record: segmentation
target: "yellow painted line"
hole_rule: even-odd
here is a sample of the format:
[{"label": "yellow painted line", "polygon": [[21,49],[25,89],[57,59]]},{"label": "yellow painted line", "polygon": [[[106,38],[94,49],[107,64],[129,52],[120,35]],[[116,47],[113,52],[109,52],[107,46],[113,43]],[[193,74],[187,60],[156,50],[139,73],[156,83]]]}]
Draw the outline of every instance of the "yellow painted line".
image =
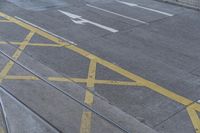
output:
[{"label": "yellow painted line", "polygon": [[80,130],[81,128],[80,133],[90,133],[91,127],[91,121],[87,121],[92,119],[92,112],[83,112],[81,120],[81,125]]},{"label": "yellow painted line", "polygon": [[90,63],[89,67],[88,78],[87,87],[89,88],[93,88],[94,86],[95,79],[96,75],[96,61],[95,60],[91,60]]},{"label": "yellow painted line", "polygon": [[0,20],[0,22],[7,23],[8,23],[12,21],[6,20]]},{"label": "yellow painted line", "polygon": [[190,104],[190,108],[192,108],[197,111],[200,112],[200,104],[199,103],[195,103],[191,105]]},{"label": "yellow painted line", "polygon": [[128,86],[141,86],[143,85],[136,82],[121,81],[107,80],[95,80],[95,84],[99,84],[110,85],[115,85]]},{"label": "yellow painted line", "polygon": [[5,133],[4,130],[5,129],[1,127],[0,129],[0,133]]},{"label": "yellow painted line", "polygon": [[[21,44],[19,48],[19,49],[16,50],[12,57],[14,60],[17,60],[20,56],[27,45],[31,39],[34,34],[33,32],[30,32],[26,37],[22,43]],[[5,67],[3,69],[0,74],[0,84],[4,78],[9,72],[12,67],[13,67],[14,63],[13,61],[9,60]]]},{"label": "yellow painted line", "polygon": [[[112,85],[128,86],[142,86],[141,84],[134,82],[122,81],[106,80],[95,80],[94,83],[97,84]],[[70,82],[83,83],[87,83],[87,79],[79,78],[73,78],[57,77],[48,77],[49,82],[50,81],[61,82]],[[40,80],[37,77],[33,76],[25,76],[19,75],[21,76],[13,75],[7,75],[5,78],[5,79],[10,80]]]},{"label": "yellow painted line", "polygon": [[[87,88],[92,91],[93,91],[95,82],[96,70],[96,61],[95,60],[91,60],[90,63],[88,73]],[[90,91],[86,91],[85,99],[85,103],[89,105],[90,106],[92,106],[93,102],[93,95]]]},{"label": "yellow painted line", "polygon": [[193,108],[187,107],[187,111],[189,115],[193,125],[196,132],[196,133],[200,133],[200,121],[199,117],[197,113]]},{"label": "yellow painted line", "polygon": [[[82,118],[81,122],[80,133],[90,133],[91,127],[92,116],[92,112],[87,112],[83,111]],[[88,89],[92,91],[94,88],[96,73],[96,62],[95,60],[91,60],[90,63],[88,72],[87,87]],[[94,101],[94,97],[92,93],[90,91],[86,90],[85,96],[84,103],[90,106],[92,106],[92,105]]]},{"label": "yellow painted line", "polygon": [[[53,44],[39,43],[29,43],[28,46],[34,46],[47,47],[62,47],[62,45]],[[21,45],[22,42],[7,42],[9,43],[2,41],[1,40],[0,45],[8,45],[8,43],[14,45]]]},{"label": "yellow painted line", "polygon": [[6,75],[4,79],[11,80],[40,80],[36,77],[34,76],[19,76],[11,75],[7,75],[7,77]]},{"label": "yellow painted line", "polygon": [[87,81],[87,79],[76,78],[72,78],[58,77],[48,77],[49,82],[50,81],[61,82],[71,82],[82,83],[86,83]]}]

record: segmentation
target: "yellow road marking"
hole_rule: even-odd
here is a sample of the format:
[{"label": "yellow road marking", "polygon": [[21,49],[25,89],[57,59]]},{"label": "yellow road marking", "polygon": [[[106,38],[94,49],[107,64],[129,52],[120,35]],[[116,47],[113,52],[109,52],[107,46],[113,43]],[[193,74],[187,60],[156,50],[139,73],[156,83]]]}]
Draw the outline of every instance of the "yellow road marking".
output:
[{"label": "yellow road marking", "polygon": [[[114,85],[129,86],[142,86],[142,84],[139,84],[135,82],[122,81],[108,80],[96,80],[98,79],[94,80],[94,84],[99,84],[110,85]],[[49,82],[50,81],[61,82],[68,82],[83,83],[87,83],[87,79],[79,78],[73,78],[57,77],[48,77]],[[5,78],[5,79],[10,80],[40,80],[37,77],[33,76],[23,76],[19,75],[21,76],[13,75],[7,75]]]},{"label": "yellow road marking", "polygon": [[8,23],[12,21],[6,20],[0,20],[0,22],[7,23]]},{"label": "yellow road marking", "polygon": [[5,133],[4,130],[4,128],[0,128],[0,133]]},{"label": "yellow road marking", "polygon": [[197,113],[194,109],[189,106],[188,108],[187,106],[187,111],[189,115],[195,129],[196,133],[200,133],[200,121],[199,117]]},{"label": "yellow road marking", "polygon": [[90,132],[91,128],[90,130],[91,125],[91,121],[87,121],[90,120],[92,120],[92,112],[83,112],[81,120],[81,125],[80,130],[81,128],[80,133],[90,133]]},{"label": "yellow road marking", "polygon": [[[41,43],[29,43],[28,46],[34,46],[47,47],[62,47],[62,45],[53,44]],[[9,43],[2,41],[0,41],[0,45],[8,45],[8,43],[14,45],[21,45],[22,42],[7,42]]]},{"label": "yellow road marking", "polygon": [[[19,48],[19,49],[16,50],[12,57],[14,60],[17,60],[20,56],[27,45],[31,39],[34,34],[34,32],[30,32],[26,37],[22,43],[21,44]],[[0,74],[0,84],[4,78],[9,72],[12,67],[13,67],[14,63],[13,61],[9,60],[5,67],[3,69]]]},{"label": "yellow road marking", "polygon": [[[36,32],[37,34],[42,36],[54,42],[59,45],[64,46],[64,47],[73,51],[91,60],[95,59],[97,63],[98,63],[128,78],[132,80],[138,84],[142,86],[144,86],[164,96],[168,97],[168,98],[186,106],[192,103],[193,101],[187,98],[177,94],[157,84],[142,78],[142,77],[136,75],[120,67],[115,65],[96,56],[90,53],[71,44],[66,42],[64,42],[60,39],[41,30],[29,25],[14,18],[0,12],[0,16],[1,16],[7,19],[12,22],[13,22],[22,27],[33,32]],[[200,104],[195,103],[195,108],[197,108],[198,112],[200,109]]]},{"label": "yellow road marking", "polygon": [[[94,101],[94,97],[92,93],[90,92],[91,90],[92,92],[93,91],[95,82],[96,70],[96,62],[95,60],[91,60],[90,63],[88,72],[87,87],[90,90],[90,91],[88,91],[87,89],[85,95],[84,103],[90,106],[92,106],[92,105]],[[87,112],[83,111],[82,118],[81,122],[80,133],[90,133],[91,127],[92,116],[92,112]]]},{"label": "yellow road marking", "polygon": [[19,76],[11,75],[7,75],[7,77],[6,75],[4,79],[11,80],[40,80],[36,77],[34,76]]}]

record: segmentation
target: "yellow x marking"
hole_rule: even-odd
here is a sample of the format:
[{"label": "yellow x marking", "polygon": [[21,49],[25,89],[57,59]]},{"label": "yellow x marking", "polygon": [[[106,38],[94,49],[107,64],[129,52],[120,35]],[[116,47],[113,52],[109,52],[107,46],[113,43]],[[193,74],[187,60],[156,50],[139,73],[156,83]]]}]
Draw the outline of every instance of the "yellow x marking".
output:
[{"label": "yellow x marking", "polygon": [[[185,106],[190,117],[193,125],[195,129],[196,133],[200,133],[200,125],[199,118],[197,114],[198,113],[200,112],[200,104],[194,102],[186,97],[184,97],[169,90],[157,84],[143,78],[120,67],[111,63],[92,54],[87,51],[80,48],[74,45],[64,41],[37,28],[25,23],[18,20],[5,14],[0,12],[0,16],[6,19],[7,20],[0,21],[1,22],[8,22],[6,21],[12,22],[21,27],[30,31],[31,31],[27,37],[23,42],[9,42],[14,45],[19,45],[22,52],[27,45],[38,46],[47,46],[46,44],[34,43],[29,43],[29,41],[33,34],[34,33],[41,36],[54,42],[56,44],[50,45],[52,44],[47,44],[50,46],[58,45],[58,47],[63,47],[81,55],[90,60],[90,64],[87,79],[74,78],[54,77],[48,77],[48,80],[53,81],[65,82],[69,82],[74,81],[78,83],[86,83],[88,88],[88,89],[93,90],[96,83],[97,84],[101,84],[120,85],[143,86],[158,93],[159,94],[164,96]],[[103,80],[97,80],[95,79],[96,69],[96,65],[97,63],[104,66],[117,73],[131,80],[132,82],[119,81]],[[35,77],[31,76],[21,76],[7,75],[9,71],[12,67],[13,66],[13,62],[9,61],[5,68],[1,71],[0,76],[0,82],[4,79],[28,80],[39,80]],[[92,114],[91,112],[84,111],[82,115],[80,132],[83,133],[90,133]],[[86,91],[84,103],[89,105],[92,106],[93,100],[93,96],[92,92]],[[19,57],[21,53],[20,51],[16,51],[16,52],[13,56],[13,58],[17,60]],[[0,42],[0,44],[6,44],[8,43],[2,42]]]}]

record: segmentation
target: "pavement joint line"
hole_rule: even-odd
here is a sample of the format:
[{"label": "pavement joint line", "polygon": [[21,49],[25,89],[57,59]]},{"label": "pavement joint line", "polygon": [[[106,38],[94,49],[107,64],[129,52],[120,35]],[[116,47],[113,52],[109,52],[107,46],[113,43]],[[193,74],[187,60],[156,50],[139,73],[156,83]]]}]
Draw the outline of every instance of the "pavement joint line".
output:
[{"label": "pavement joint line", "polygon": [[[46,124],[53,128],[55,130],[59,133],[61,133],[61,131],[53,125],[43,117],[27,105],[22,101],[16,97],[11,93],[3,86],[0,84],[0,91],[1,91],[5,94],[7,95],[16,102],[22,105],[35,116],[41,120],[45,122],[46,122]],[[10,132],[8,127],[8,133],[11,133],[11,130]],[[3,103],[1,100],[1,105]]]},{"label": "pavement joint line", "polygon": [[[5,14],[0,12],[0,16],[5,18],[14,23],[22,27],[38,34],[54,42],[59,45],[62,45],[63,47],[73,51],[91,60],[94,59],[95,59],[96,63],[98,63],[123,76],[140,84],[141,84],[147,88],[152,90],[164,96],[185,106],[187,106],[193,103],[193,101],[185,97],[175,93],[155,83],[145,79],[130,72],[118,66],[113,64],[94,55],[76,46],[66,42],[64,42],[55,36],[50,34],[47,32],[37,28],[22,21],[16,19]],[[194,102],[193,107],[196,111],[200,112],[200,104]],[[49,82],[44,79],[42,79],[43,81]],[[103,119],[104,117],[100,115]],[[193,126],[195,126],[194,123]]]}]

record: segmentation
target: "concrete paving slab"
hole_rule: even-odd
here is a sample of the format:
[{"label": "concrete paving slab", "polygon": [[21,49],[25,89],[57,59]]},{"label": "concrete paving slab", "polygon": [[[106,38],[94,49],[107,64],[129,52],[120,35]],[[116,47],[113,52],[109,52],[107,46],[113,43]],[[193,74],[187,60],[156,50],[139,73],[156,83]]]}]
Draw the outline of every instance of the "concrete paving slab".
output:
[{"label": "concrete paving slab", "polygon": [[[193,127],[191,121],[190,123],[190,119],[186,111],[185,110],[172,117],[171,119],[167,120],[159,125],[155,127],[158,132],[163,133],[195,133],[195,131]],[[179,120],[182,119],[181,121]]]},{"label": "concrete paving slab", "polygon": [[47,133],[45,132],[54,133],[58,133],[58,131],[53,127],[37,116],[30,110],[22,104],[19,102],[12,96],[8,93],[2,88],[0,88],[2,90],[0,91],[1,97],[1,103],[5,114],[6,122],[8,128],[8,132],[19,133],[28,133],[26,132],[35,133]]},{"label": "concrete paving slab", "polygon": [[0,109],[0,132],[2,132],[3,133],[7,131],[6,123],[5,118],[4,112],[1,104]]}]

